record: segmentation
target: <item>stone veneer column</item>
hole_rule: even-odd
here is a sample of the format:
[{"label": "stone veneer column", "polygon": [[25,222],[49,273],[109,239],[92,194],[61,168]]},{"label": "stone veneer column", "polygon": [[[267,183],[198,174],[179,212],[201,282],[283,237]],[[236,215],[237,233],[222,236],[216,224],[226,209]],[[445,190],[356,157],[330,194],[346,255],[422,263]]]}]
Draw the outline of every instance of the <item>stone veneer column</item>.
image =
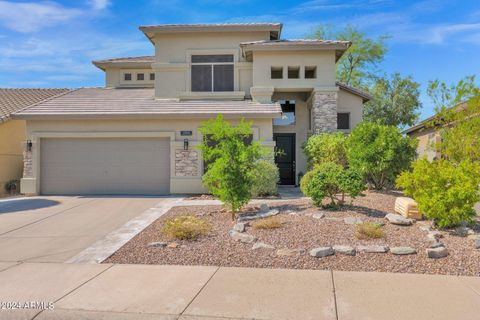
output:
[{"label": "stone veneer column", "polygon": [[185,177],[192,176],[199,176],[199,156],[197,150],[190,150],[176,149],[175,152],[175,176],[181,176]]},{"label": "stone veneer column", "polygon": [[337,107],[338,95],[337,91],[314,91],[312,99],[312,111],[313,129],[314,133],[328,132],[332,132],[337,130]]},{"label": "stone veneer column", "polygon": [[32,144],[32,147],[31,151],[27,151],[26,143],[24,143],[23,160],[23,178],[32,178],[34,177],[33,170],[33,150],[36,144]]}]

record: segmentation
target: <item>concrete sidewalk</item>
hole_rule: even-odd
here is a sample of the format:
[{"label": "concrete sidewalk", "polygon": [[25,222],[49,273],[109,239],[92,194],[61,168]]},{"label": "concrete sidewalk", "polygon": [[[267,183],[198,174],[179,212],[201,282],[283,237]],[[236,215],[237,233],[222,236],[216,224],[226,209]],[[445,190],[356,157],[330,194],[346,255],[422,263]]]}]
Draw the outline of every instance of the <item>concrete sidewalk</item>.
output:
[{"label": "concrete sidewalk", "polygon": [[436,319],[480,319],[480,278],[382,273],[367,273],[302,270],[234,268],[184,266],[36,263],[0,263],[0,299],[1,303],[12,302],[53,303],[54,310],[25,309],[19,310],[0,310],[0,319],[137,319],[181,319],[188,320],[227,319],[270,319],[274,320],[299,319],[374,319]]}]

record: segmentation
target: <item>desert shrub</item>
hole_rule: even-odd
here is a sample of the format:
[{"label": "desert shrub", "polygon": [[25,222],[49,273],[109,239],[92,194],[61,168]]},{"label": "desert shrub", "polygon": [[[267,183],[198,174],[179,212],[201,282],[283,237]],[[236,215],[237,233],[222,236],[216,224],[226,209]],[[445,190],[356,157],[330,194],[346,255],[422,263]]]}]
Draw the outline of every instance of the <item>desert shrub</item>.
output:
[{"label": "desert shrub", "polygon": [[374,239],[381,238],[385,237],[385,232],[382,230],[380,225],[374,222],[362,222],[364,223],[357,224],[356,227],[356,237],[359,239]]},{"label": "desert shrub", "polygon": [[19,184],[20,184],[19,180],[11,180],[7,182],[4,187],[7,192],[12,194],[19,191]]},{"label": "desert shrub", "polygon": [[409,196],[413,197],[416,201],[420,210],[425,214],[428,219],[434,220],[437,225],[442,228],[454,226],[463,222],[470,222],[475,215],[474,206],[476,202],[480,201],[479,187],[480,181],[480,163],[466,160],[456,163],[443,159],[437,160],[430,162],[425,159],[420,159],[413,163],[411,172],[405,172],[401,174],[397,180],[397,185],[404,189],[404,193]]},{"label": "desert shrub", "polygon": [[191,240],[196,239],[207,234],[211,230],[211,226],[207,220],[188,215],[183,215],[185,216],[174,217],[167,219],[164,224],[161,232],[170,238],[183,240],[184,239]]},{"label": "desert shrub", "polygon": [[303,146],[304,153],[307,156],[309,168],[313,168],[317,164],[328,162],[336,163],[342,166],[346,166],[347,162],[345,146],[346,138],[345,134],[338,132],[336,133],[324,133],[312,135]]},{"label": "desert shrub", "polygon": [[371,187],[378,190],[393,187],[396,177],[403,171],[409,168],[412,161],[416,155],[416,150],[417,140],[403,136],[398,128],[391,126],[382,125],[378,123],[363,122],[352,130],[347,140],[347,156],[349,166],[361,173]]},{"label": "desert shrub", "polygon": [[278,191],[277,185],[279,181],[279,172],[278,168],[275,164],[270,161],[266,160],[257,160],[254,165],[253,182],[251,188],[253,198],[254,197],[263,196],[276,195]]},{"label": "desert shrub", "polygon": [[252,227],[256,229],[274,229],[282,227],[282,223],[278,217],[274,216],[270,217],[269,217],[257,220],[251,222]]},{"label": "desert shrub", "polygon": [[350,169],[346,169],[335,163],[330,163],[328,162],[317,165],[302,178],[301,185],[301,189],[304,194],[312,198],[313,201],[316,206],[323,206],[322,202],[325,198],[329,198],[331,202],[328,206],[334,208],[344,204],[345,195],[355,198],[357,196],[365,189],[365,187],[362,177],[357,171]]},{"label": "desert shrub", "polygon": [[246,142],[252,136],[252,131],[251,124],[242,120],[237,126],[233,126],[220,115],[215,119],[211,119],[204,123],[199,130],[205,138],[203,143],[200,147],[204,161],[208,164],[206,173],[202,176],[202,182],[214,196],[221,200],[231,211],[232,219],[235,219],[236,214],[244,205],[248,203],[252,196],[252,185],[254,180],[255,166],[255,162],[265,155],[266,149],[261,146],[259,142]]}]

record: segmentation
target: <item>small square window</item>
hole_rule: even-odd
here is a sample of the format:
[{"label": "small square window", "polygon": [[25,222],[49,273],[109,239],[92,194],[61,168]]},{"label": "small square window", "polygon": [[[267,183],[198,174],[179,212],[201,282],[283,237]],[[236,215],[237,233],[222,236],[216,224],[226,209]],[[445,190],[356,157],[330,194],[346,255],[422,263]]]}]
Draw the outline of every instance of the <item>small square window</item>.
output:
[{"label": "small square window", "polygon": [[307,79],[312,79],[316,78],[316,67],[314,66],[307,66],[305,67],[305,71],[304,78]]},{"label": "small square window", "polygon": [[350,129],[350,113],[337,113],[337,129],[346,130]]},{"label": "small square window", "polygon": [[291,79],[299,79],[300,69],[300,67],[288,67],[288,78]]},{"label": "small square window", "polygon": [[271,67],[271,79],[282,79],[283,77],[283,67]]},{"label": "small square window", "polygon": [[144,79],[144,73],[138,73],[137,76],[137,81],[143,81]]},{"label": "small square window", "polygon": [[127,81],[131,81],[132,79],[132,74],[130,73],[125,73],[124,76],[124,80]]},{"label": "small square window", "polygon": [[154,81],[155,79],[155,73],[150,73],[149,77],[150,81]]}]

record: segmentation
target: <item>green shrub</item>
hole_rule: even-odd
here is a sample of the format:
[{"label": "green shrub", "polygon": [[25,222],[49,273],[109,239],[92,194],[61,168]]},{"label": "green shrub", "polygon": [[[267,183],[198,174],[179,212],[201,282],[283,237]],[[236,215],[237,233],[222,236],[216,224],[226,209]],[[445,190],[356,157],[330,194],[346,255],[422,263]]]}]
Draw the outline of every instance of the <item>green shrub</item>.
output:
[{"label": "green shrub", "polygon": [[275,164],[270,161],[266,160],[257,160],[254,165],[253,182],[251,188],[253,198],[254,197],[275,195],[278,193],[278,189],[277,185],[279,181],[279,172],[278,168]]},{"label": "green shrub", "polygon": [[349,166],[361,173],[371,187],[378,190],[393,187],[396,177],[403,171],[409,168],[412,161],[416,155],[416,139],[403,136],[398,128],[391,126],[387,126],[376,123],[363,122],[354,128],[347,139],[347,155]]},{"label": "green shrub", "polygon": [[252,227],[256,229],[274,229],[279,228],[282,226],[282,222],[280,220],[277,216],[271,216],[273,217],[269,217],[262,219],[256,220],[252,222],[251,223]]},{"label": "green shrub", "polygon": [[345,167],[347,163],[345,144],[346,142],[346,135],[342,133],[338,132],[336,133],[324,133],[312,135],[303,146],[304,152],[307,156],[309,168],[313,168],[317,164],[328,162],[336,163]]},{"label": "green shrub", "polygon": [[188,215],[183,216],[175,217],[166,220],[162,229],[162,233],[168,237],[174,239],[178,239],[185,240],[183,239],[191,240],[199,238],[201,236],[205,235],[211,230],[211,226],[207,220]]},{"label": "green shrub", "polygon": [[416,201],[420,210],[430,219],[434,220],[438,226],[442,228],[454,226],[463,222],[469,222],[476,214],[474,210],[475,203],[480,201],[479,189],[480,181],[480,163],[464,160],[456,164],[444,159],[436,160],[430,162],[425,159],[421,159],[414,162],[412,166],[413,170],[409,172],[402,173],[397,180],[397,186],[403,188],[406,195],[413,197]]},{"label": "green shrub", "polygon": [[356,227],[356,237],[359,239],[374,239],[381,238],[385,237],[385,234],[380,225],[376,223],[372,222],[362,222],[364,223],[357,224]]},{"label": "green shrub", "polygon": [[203,159],[208,165],[208,169],[201,179],[203,183],[213,195],[219,199],[231,210],[232,220],[235,219],[236,214],[244,205],[248,203],[252,196],[252,192],[251,188],[253,183],[255,171],[255,162],[266,155],[266,149],[261,146],[259,142],[255,142],[247,143],[252,134],[251,124],[242,120],[238,125],[233,126],[220,115],[215,119],[211,119],[203,124],[199,130],[205,138],[203,144],[199,147],[202,152]]},{"label": "green shrub", "polygon": [[[312,198],[313,201],[316,206],[323,206],[322,202],[325,198],[329,198],[332,202],[327,206],[335,208],[344,204],[345,195],[349,195],[352,199],[360,194],[365,188],[362,177],[357,171],[350,169],[346,169],[335,163],[327,163],[318,164],[314,169],[310,171],[302,178],[301,185],[301,189],[304,194]],[[337,198],[339,194],[341,198]]]}]

